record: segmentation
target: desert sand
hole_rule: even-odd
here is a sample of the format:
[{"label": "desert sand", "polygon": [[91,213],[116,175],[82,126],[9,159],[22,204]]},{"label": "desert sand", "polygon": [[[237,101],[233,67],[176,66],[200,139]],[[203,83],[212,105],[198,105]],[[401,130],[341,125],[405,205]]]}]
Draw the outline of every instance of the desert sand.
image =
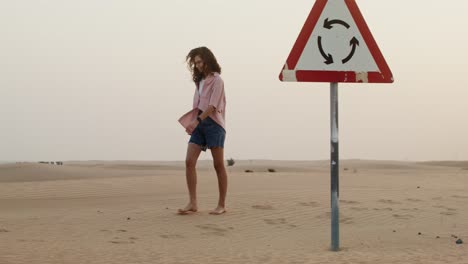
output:
[{"label": "desert sand", "polygon": [[[0,264],[71,263],[121,264],[142,263],[298,263],[468,263],[468,162],[410,162],[343,160],[340,164],[340,252],[330,252],[330,174],[328,161],[251,161],[236,161],[235,166],[227,167],[229,180],[227,207],[228,212],[219,216],[210,215],[209,211],[216,206],[218,192],[216,175],[210,161],[201,161],[198,165],[198,180],[199,212],[189,215],[177,215],[176,210],[186,205],[189,198],[185,187],[184,162],[114,161],[65,161],[63,166],[33,163],[16,163],[0,165]],[[456,239],[462,239],[465,244],[456,244]]]}]

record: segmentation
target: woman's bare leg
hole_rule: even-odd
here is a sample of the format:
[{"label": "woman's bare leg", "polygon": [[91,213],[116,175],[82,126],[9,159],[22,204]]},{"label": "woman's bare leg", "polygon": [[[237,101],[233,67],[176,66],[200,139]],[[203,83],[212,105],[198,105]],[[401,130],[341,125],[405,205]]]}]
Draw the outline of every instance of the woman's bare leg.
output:
[{"label": "woman's bare leg", "polygon": [[195,212],[198,210],[197,203],[196,189],[197,181],[196,167],[197,161],[201,152],[201,149],[199,145],[189,143],[188,145],[186,159],[185,163],[186,171],[186,177],[187,185],[189,193],[189,202],[187,206],[183,209],[179,209],[178,212],[184,214],[184,213]]},{"label": "woman's bare leg", "polygon": [[225,202],[227,190],[228,181],[227,180],[227,175],[226,170],[224,164],[224,149],[219,147],[211,149],[213,160],[213,164],[216,171],[217,177],[218,179],[219,197],[217,208],[210,212],[210,214],[221,214],[225,212]]}]

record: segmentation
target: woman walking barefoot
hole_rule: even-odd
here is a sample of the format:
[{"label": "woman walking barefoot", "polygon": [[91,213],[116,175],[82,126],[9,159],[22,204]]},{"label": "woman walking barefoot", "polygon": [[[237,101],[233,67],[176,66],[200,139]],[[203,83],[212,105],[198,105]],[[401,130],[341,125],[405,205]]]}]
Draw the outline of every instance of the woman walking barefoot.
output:
[{"label": "woman walking barefoot", "polygon": [[195,91],[193,103],[193,108],[191,118],[186,125],[186,132],[191,136],[188,145],[185,164],[186,170],[186,178],[189,195],[189,201],[185,208],[177,210],[179,214],[185,214],[197,212],[198,208],[196,191],[197,179],[196,165],[201,152],[210,149],[213,159],[213,164],[218,179],[219,197],[217,207],[209,213],[219,215],[226,212],[225,202],[227,189],[227,175],[224,163],[224,144],[226,132],[225,129],[225,110],[226,102],[224,90],[224,83],[220,76],[221,72],[221,68],[212,52],[207,47],[200,47],[191,50],[186,57],[187,64],[195,84]]}]

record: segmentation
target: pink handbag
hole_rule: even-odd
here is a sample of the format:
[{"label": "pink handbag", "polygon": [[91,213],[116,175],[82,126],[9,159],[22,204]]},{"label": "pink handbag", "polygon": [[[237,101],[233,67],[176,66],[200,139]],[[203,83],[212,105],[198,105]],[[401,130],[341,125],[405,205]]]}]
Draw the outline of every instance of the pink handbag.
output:
[{"label": "pink handbag", "polygon": [[187,129],[189,125],[192,121],[196,120],[196,119],[198,115],[198,111],[200,111],[196,108],[195,108],[181,116],[178,120],[179,123],[187,130]]}]

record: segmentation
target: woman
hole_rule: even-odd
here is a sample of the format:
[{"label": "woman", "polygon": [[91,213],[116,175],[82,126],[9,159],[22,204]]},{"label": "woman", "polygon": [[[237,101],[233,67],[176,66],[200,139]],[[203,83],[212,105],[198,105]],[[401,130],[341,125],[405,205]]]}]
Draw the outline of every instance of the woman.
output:
[{"label": "woman", "polygon": [[224,83],[220,76],[221,68],[212,52],[207,47],[199,47],[190,51],[186,58],[188,67],[191,72],[193,80],[196,86],[192,111],[194,114],[186,126],[187,133],[191,135],[188,146],[186,157],[186,177],[190,200],[186,207],[177,211],[181,214],[185,214],[197,212],[198,208],[197,202],[196,189],[197,180],[196,165],[200,152],[210,148],[213,159],[213,164],[218,178],[219,198],[217,207],[209,213],[219,215],[226,212],[225,203],[227,188],[227,175],[224,163],[225,117],[225,110],[226,102],[224,90]]}]

